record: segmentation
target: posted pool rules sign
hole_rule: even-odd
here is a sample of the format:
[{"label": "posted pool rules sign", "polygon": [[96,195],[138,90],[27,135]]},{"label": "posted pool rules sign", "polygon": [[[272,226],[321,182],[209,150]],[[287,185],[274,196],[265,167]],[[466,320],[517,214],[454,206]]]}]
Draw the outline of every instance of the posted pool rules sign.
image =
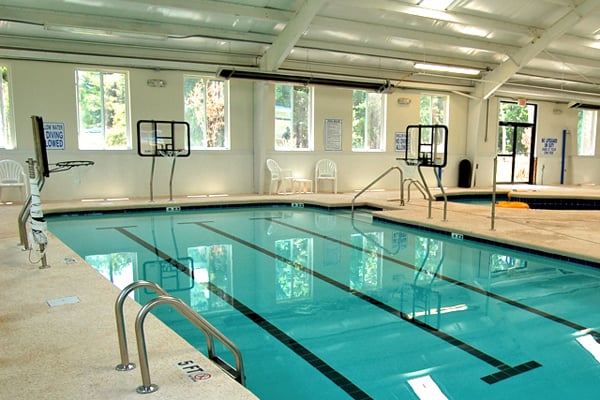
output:
[{"label": "posted pool rules sign", "polygon": [[60,122],[44,122],[44,129],[46,144],[47,149],[56,149],[65,150],[65,134],[64,123]]}]

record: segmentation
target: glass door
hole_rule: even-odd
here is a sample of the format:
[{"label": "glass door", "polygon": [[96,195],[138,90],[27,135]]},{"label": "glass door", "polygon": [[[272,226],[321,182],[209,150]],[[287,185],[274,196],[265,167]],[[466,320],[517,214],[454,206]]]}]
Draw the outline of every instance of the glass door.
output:
[{"label": "glass door", "polygon": [[536,105],[519,106],[513,103],[508,103],[502,102],[498,129],[497,146],[496,152],[498,157],[498,164],[496,176],[497,183],[523,183],[532,184],[534,177],[534,154],[535,132],[535,123]]},{"label": "glass door", "polygon": [[505,123],[501,122],[499,126],[497,156],[498,154],[498,166],[496,179],[498,183],[533,183],[533,163],[532,150],[533,126],[529,124],[509,123]]}]

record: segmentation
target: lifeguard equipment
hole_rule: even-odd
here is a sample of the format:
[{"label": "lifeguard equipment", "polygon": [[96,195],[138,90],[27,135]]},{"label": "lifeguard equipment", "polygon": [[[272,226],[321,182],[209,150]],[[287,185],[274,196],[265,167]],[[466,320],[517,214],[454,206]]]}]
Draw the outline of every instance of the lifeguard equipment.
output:
[{"label": "lifeguard equipment", "polygon": [[517,208],[528,209],[530,208],[528,204],[524,202],[514,201],[498,201],[496,204],[497,207],[508,208]]}]

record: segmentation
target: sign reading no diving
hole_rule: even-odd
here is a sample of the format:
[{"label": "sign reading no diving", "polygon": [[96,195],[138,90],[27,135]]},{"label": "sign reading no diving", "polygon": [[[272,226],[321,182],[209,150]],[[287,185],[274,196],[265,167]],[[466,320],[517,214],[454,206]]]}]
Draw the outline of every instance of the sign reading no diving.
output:
[{"label": "sign reading no diving", "polygon": [[44,122],[44,129],[46,145],[46,149],[56,149],[65,150],[65,136],[64,123],[60,122]]}]

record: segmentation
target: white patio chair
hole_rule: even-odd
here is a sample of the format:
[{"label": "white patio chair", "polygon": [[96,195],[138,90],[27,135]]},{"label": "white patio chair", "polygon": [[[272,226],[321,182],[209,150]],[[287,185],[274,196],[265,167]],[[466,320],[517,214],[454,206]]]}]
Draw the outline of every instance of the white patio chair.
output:
[{"label": "white patio chair", "polygon": [[[0,160],[0,190],[5,191],[2,189],[9,187],[17,187],[21,190],[24,200],[26,199],[29,191],[29,185],[27,176],[22,165],[16,161],[7,159],[5,160]],[[2,197],[0,193],[0,201]]]},{"label": "white patio chair", "polygon": [[[287,169],[282,169],[276,161],[272,159],[267,159],[266,164],[271,176],[269,188],[269,195],[273,194],[273,185],[276,185],[275,193],[279,193],[288,194],[293,192],[294,178],[291,170]],[[284,192],[280,192],[280,188],[282,188]]]},{"label": "white patio chair", "polygon": [[319,180],[327,180],[332,181],[333,187],[333,192],[337,194],[337,168],[335,162],[329,159],[321,159],[316,163],[315,170],[315,193],[318,193]]}]

